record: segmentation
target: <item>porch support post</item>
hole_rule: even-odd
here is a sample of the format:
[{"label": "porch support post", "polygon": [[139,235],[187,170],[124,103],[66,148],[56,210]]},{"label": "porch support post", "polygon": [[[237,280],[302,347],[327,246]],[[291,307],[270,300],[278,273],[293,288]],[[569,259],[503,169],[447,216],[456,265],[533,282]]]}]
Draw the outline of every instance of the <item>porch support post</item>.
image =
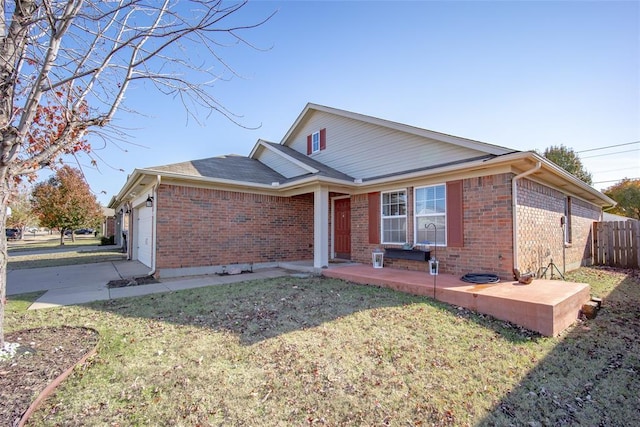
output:
[{"label": "porch support post", "polygon": [[319,268],[328,267],[328,244],[329,226],[328,228],[329,196],[328,189],[325,187],[319,187],[314,192],[314,268]]}]

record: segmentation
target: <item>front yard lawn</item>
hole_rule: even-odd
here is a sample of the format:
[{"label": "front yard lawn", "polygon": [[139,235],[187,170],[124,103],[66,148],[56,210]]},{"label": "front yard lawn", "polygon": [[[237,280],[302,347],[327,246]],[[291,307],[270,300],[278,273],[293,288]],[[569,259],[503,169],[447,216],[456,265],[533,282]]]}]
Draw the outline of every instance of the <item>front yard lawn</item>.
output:
[{"label": "front yard lawn", "polygon": [[578,323],[558,338],[545,338],[509,324],[441,303],[388,290],[321,278],[285,278],[243,283],[94,303],[84,306],[25,311],[23,301],[9,302],[5,325],[7,332],[44,326],[87,326],[100,332],[98,354],[74,372],[32,418],[30,425],[240,425],[255,426],[326,425],[333,426],[374,425],[413,426],[440,425],[640,425],[640,278],[638,272],[585,268],[568,275],[568,280],[590,282],[594,295],[605,298],[604,306],[596,319]]},{"label": "front yard lawn", "polygon": [[112,261],[117,261],[126,259],[126,254],[123,254],[121,250],[107,245],[103,249],[87,251],[80,246],[76,248],[59,252],[49,252],[45,253],[33,252],[20,255],[13,255],[8,258],[7,268],[11,270],[37,268],[51,267],[92,263]]}]

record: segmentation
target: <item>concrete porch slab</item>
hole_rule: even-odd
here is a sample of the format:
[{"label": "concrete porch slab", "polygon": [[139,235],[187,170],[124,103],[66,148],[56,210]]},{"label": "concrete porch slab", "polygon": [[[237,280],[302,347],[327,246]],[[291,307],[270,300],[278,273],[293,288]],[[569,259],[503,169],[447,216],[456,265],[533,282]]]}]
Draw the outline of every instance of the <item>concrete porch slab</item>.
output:
[{"label": "concrete porch slab", "polygon": [[481,285],[467,283],[452,275],[442,274],[433,277],[426,272],[400,270],[388,268],[377,269],[367,265],[349,265],[342,267],[337,267],[321,272],[324,276],[346,280],[358,283],[386,287],[402,292],[431,297],[450,304],[467,308],[474,311],[516,324],[546,336],[556,336],[576,321],[583,304],[590,300],[590,287],[586,284],[554,280],[536,279],[529,285],[523,285],[511,280],[495,284]]}]

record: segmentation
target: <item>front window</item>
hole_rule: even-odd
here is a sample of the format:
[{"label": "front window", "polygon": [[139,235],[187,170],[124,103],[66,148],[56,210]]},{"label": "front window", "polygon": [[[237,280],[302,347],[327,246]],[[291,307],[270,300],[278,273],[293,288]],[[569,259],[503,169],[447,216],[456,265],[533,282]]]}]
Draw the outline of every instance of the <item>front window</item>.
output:
[{"label": "front window", "polygon": [[441,246],[446,246],[446,186],[443,184],[415,189],[415,226],[416,244],[420,245]]},{"label": "front window", "polygon": [[407,239],[406,232],[406,227],[407,219],[406,215],[407,209],[407,200],[406,191],[394,191],[381,194],[382,210],[382,243],[405,243]]},{"label": "front window", "polygon": [[312,153],[314,153],[320,151],[320,132],[318,131],[319,132],[314,132],[312,135]]}]

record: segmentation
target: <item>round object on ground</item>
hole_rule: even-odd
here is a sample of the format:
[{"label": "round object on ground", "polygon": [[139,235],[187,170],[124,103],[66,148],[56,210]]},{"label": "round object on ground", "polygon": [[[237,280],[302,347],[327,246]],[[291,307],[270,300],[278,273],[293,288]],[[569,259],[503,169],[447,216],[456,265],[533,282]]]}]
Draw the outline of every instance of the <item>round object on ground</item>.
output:
[{"label": "round object on ground", "polygon": [[483,284],[498,283],[500,280],[498,276],[494,274],[486,273],[468,273],[461,277],[461,280],[465,282],[477,284]]}]

